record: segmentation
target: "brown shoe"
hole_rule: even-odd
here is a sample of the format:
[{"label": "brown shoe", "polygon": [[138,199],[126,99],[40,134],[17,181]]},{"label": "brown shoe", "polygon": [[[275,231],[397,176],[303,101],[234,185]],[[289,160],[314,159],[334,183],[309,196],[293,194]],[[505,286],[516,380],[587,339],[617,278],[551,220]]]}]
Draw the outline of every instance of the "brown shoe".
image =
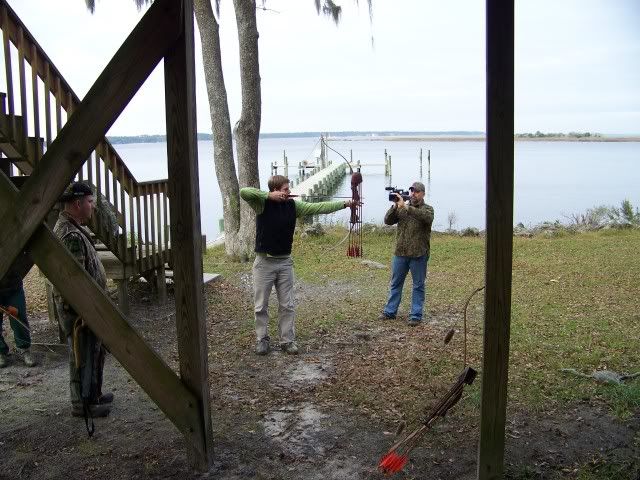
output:
[{"label": "brown shoe", "polygon": [[294,342],[289,342],[281,345],[281,349],[288,354],[292,355],[296,355],[300,352],[299,351],[297,344]]},{"label": "brown shoe", "polygon": [[[89,412],[92,418],[97,418],[106,417],[110,414],[111,407],[110,405],[91,404],[89,407]],[[73,404],[71,412],[72,416],[77,417],[84,417],[84,410],[82,405]]]}]

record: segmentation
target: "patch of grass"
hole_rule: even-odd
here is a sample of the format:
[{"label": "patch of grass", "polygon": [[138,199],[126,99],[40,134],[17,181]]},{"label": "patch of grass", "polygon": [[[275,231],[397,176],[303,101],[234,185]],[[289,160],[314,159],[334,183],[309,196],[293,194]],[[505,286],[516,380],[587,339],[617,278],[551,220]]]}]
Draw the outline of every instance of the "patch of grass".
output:
[{"label": "patch of grass", "polygon": [[[604,402],[615,415],[624,419],[639,408],[638,379],[623,387],[600,385],[591,380],[573,377],[559,372],[564,367],[587,373],[600,369],[631,373],[640,369],[637,360],[640,349],[640,299],[638,281],[640,274],[637,247],[640,243],[640,231],[635,229],[590,232],[552,237],[514,238],[509,385],[510,406],[539,410],[580,400]],[[425,404],[443,394],[461,370],[462,332],[458,332],[446,348],[441,341],[451,324],[461,330],[463,302],[472,291],[484,283],[484,238],[433,234],[425,310],[432,323],[410,332],[401,321],[382,323],[375,320],[386,300],[390,270],[366,267],[360,260],[346,257],[346,243],[335,246],[347,234],[343,228],[333,228],[323,237],[295,237],[293,250],[296,278],[317,292],[306,297],[297,305],[297,331],[301,341],[314,341],[326,334],[347,336],[357,330],[374,330],[372,341],[345,346],[341,354],[342,362],[337,368],[337,381],[324,389],[324,395],[382,412],[391,404],[393,409],[418,417]],[[480,292],[469,305],[468,362],[478,370],[482,367],[483,296]],[[207,251],[204,270],[222,273],[230,282],[251,281],[251,264],[227,261],[221,247]],[[376,228],[364,236],[364,257],[389,266],[393,253],[395,236]],[[399,315],[406,315],[410,302],[411,280],[408,276]],[[248,336],[252,312],[250,304],[244,314]],[[473,402],[479,405],[479,389],[473,391]]]}]

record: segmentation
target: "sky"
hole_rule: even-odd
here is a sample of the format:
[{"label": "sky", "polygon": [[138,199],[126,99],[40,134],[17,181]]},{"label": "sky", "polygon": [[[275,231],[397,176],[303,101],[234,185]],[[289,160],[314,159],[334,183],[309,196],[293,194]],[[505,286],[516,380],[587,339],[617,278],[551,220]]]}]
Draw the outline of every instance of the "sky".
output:
[{"label": "sky", "polygon": [[[341,131],[418,131],[485,130],[485,2],[478,0],[373,0],[373,21],[369,17],[366,0],[342,0],[343,15],[339,26],[316,14],[313,0],[266,0],[267,11],[257,10],[262,94],[262,132]],[[515,47],[515,132],[554,132],[587,131],[608,134],[640,134],[640,0],[516,0]],[[146,10],[138,11],[132,0],[98,0],[95,14],[88,13],[83,0],[7,0],[81,99]],[[163,71],[161,63],[109,131],[109,135],[164,134],[165,128]],[[220,19],[223,64],[232,125],[239,119],[241,106],[237,32],[232,0],[222,0]],[[197,119],[199,132],[211,133],[211,122],[204,80],[199,35],[196,29]]]}]

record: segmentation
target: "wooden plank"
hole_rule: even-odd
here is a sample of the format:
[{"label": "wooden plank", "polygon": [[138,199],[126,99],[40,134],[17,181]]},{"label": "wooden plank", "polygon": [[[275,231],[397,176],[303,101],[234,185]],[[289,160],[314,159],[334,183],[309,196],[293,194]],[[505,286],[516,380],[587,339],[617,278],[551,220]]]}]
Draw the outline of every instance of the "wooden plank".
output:
[{"label": "wooden plank", "polygon": [[24,54],[25,56],[24,37],[22,26],[18,28],[18,57],[19,79],[20,101],[21,107],[22,129],[22,138],[14,140],[18,140],[23,152],[26,151],[26,140],[28,136],[28,122],[27,103],[26,84],[25,61]]},{"label": "wooden plank", "polygon": [[478,458],[478,478],[482,480],[503,478],[509,354],[512,271],[513,225],[514,151],[514,0],[487,0],[486,7],[487,61],[487,138],[486,142],[487,172],[485,284],[483,376],[481,398],[480,440]]},{"label": "wooden plank", "polygon": [[156,192],[156,206],[157,214],[156,212],[157,228],[157,241],[158,249],[160,260],[160,266],[164,271],[165,258],[163,244],[163,238],[162,231],[163,227],[162,223],[161,200],[161,189],[160,184],[156,184],[155,188]]},{"label": "wooden plank", "polygon": [[0,204],[0,241],[4,255],[0,256],[0,277],[4,275],[13,259],[22,248],[56,202],[76,172],[122,111],[180,33],[179,28],[181,3],[173,0],[155,0],[149,9],[98,78],[74,113],[49,148],[23,188],[19,199],[15,205]]},{"label": "wooden plank", "polygon": [[[89,157],[85,163],[87,171],[87,179],[90,184],[95,185],[96,185],[95,180],[93,174],[93,162],[92,154],[90,154]],[[97,155],[94,151],[93,155]]]},{"label": "wooden plank", "polygon": [[135,268],[137,264],[136,263],[136,251],[135,218],[134,201],[135,203],[134,193],[133,180],[131,177],[129,180],[129,210],[130,232],[129,230],[131,249],[127,252],[131,252],[131,257],[127,259]]},{"label": "wooden plank", "polygon": [[56,132],[58,135],[62,128],[61,100],[62,98],[60,77],[59,76],[56,80],[55,106],[56,112]]},{"label": "wooden plank", "polygon": [[[2,4],[2,24],[3,36],[4,56],[6,77],[8,109],[8,113],[11,117],[15,117],[15,108],[13,86],[11,51],[8,31],[9,19],[8,20],[7,4]],[[12,132],[13,135],[15,133],[15,129]]]},{"label": "wooden plank", "polygon": [[213,465],[213,440],[210,410],[206,324],[203,290],[200,283],[203,274],[202,263],[201,234],[196,127],[194,55],[193,6],[191,0],[184,0],[182,4],[185,12],[180,18],[184,25],[183,33],[167,53],[164,63],[165,75],[165,107],[167,122],[167,149],[169,180],[169,194],[171,198],[172,242],[175,253],[173,259],[178,347],[181,377],[198,399],[202,444],[199,451],[191,448],[189,457],[195,467],[205,470]]},{"label": "wooden plank", "polygon": [[149,203],[150,217],[149,219],[151,235],[151,254],[153,258],[153,268],[157,267],[156,250],[157,239],[156,238],[156,229],[155,204],[154,199],[155,193],[155,189],[153,185],[149,185],[147,188],[149,199]]},{"label": "wooden plank", "polygon": [[[117,157],[110,154],[111,164],[111,172],[113,195],[113,199],[112,203],[116,214],[116,218],[120,217],[119,213],[120,213],[118,189],[118,164]],[[119,247],[120,245],[118,236],[119,232],[118,230],[113,238],[115,240],[112,246],[116,254],[121,258],[123,258],[120,254]],[[120,223],[118,220],[118,224]]]},{"label": "wooden plank", "polygon": [[103,147],[101,150],[103,154],[104,170],[104,182],[105,188],[104,195],[107,201],[111,204],[111,187],[109,179],[109,173],[111,169],[111,160],[109,150]]},{"label": "wooden plank", "polygon": [[136,186],[136,209],[137,231],[137,261],[139,272],[141,273],[145,270],[143,263],[143,250],[142,227],[142,222],[141,217],[142,213],[140,202],[140,190],[139,186]]},{"label": "wooden plank", "polygon": [[150,248],[149,225],[150,221],[148,204],[149,202],[148,189],[148,185],[146,185],[141,188],[141,192],[143,196],[144,223],[144,241],[145,249],[144,247],[145,257],[145,269],[147,270],[151,268]]},{"label": "wooden plank", "polygon": [[119,169],[118,175],[120,187],[120,210],[122,214],[122,222],[120,226],[122,229],[120,246],[121,260],[126,263],[128,261],[127,250],[127,211],[125,201],[125,184],[126,180],[123,167],[124,165],[120,159],[119,161],[120,168]]},{"label": "wooden plank", "polygon": [[[95,151],[95,175],[96,197],[96,203],[100,197],[102,193],[102,180],[101,165],[101,161],[102,149],[100,143],[99,146]],[[98,222],[96,234],[100,237],[102,234],[102,222]]]},{"label": "wooden plank", "polygon": [[38,77],[37,73],[38,65],[38,57],[36,53],[35,45],[31,45],[31,61],[32,83],[32,89],[34,133],[35,138],[37,139],[35,147],[34,164],[39,161],[42,155],[42,146],[40,133],[39,98]]},{"label": "wooden plank", "polygon": [[52,140],[51,102],[51,90],[52,90],[50,69],[48,62],[46,65],[46,73],[44,89],[45,120],[45,126],[46,142],[47,148],[51,144]]},{"label": "wooden plank", "polygon": [[[159,407],[184,435],[190,444],[197,448],[204,442],[198,400],[186,384],[182,382],[140,336],[105,293],[71,255],[46,225],[40,225],[29,242],[29,252],[41,271],[49,279],[103,341],[114,356]],[[0,176],[0,204],[11,204],[17,201],[19,195],[17,190],[6,177]]]},{"label": "wooden plank", "polygon": [[168,191],[168,187],[165,182],[162,187],[163,193],[164,205],[163,212],[164,218],[163,233],[164,237],[164,241],[165,263],[169,262],[168,254],[170,242],[169,216],[169,206]]}]

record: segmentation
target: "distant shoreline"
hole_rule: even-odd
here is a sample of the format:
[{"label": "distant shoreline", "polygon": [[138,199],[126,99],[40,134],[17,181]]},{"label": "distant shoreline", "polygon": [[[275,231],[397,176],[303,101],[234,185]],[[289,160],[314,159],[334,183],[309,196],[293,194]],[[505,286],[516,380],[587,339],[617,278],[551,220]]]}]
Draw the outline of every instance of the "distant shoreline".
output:
[{"label": "distant shoreline", "polygon": [[[417,142],[482,142],[486,140],[485,134],[474,134],[477,132],[459,133],[442,132],[444,134],[412,132],[398,132],[394,136],[395,132],[382,134],[373,134],[362,132],[344,132],[340,133],[329,133],[328,141],[356,142],[360,141]],[[625,136],[612,136],[601,135],[588,137],[558,136],[549,136],[537,137],[517,136],[513,137],[515,142],[640,142],[640,136],[631,135]],[[165,143],[166,135],[140,135],[138,136],[111,136],[107,139],[113,144]],[[305,138],[315,138],[320,136],[320,132],[303,132],[299,133],[268,133],[259,135],[261,139],[270,138],[286,139]],[[197,137],[198,141],[212,141],[212,134],[198,133]]]},{"label": "distant shoreline", "polygon": [[[486,140],[486,136],[435,136],[395,137],[387,136],[389,137],[372,137],[350,138],[340,138],[339,141],[419,141],[442,142],[477,142]],[[545,137],[541,138],[519,137],[514,137],[514,142],[543,142],[547,141],[554,142],[640,142],[640,136],[612,137],[600,136],[602,137],[583,137],[579,138],[571,137]]]}]

